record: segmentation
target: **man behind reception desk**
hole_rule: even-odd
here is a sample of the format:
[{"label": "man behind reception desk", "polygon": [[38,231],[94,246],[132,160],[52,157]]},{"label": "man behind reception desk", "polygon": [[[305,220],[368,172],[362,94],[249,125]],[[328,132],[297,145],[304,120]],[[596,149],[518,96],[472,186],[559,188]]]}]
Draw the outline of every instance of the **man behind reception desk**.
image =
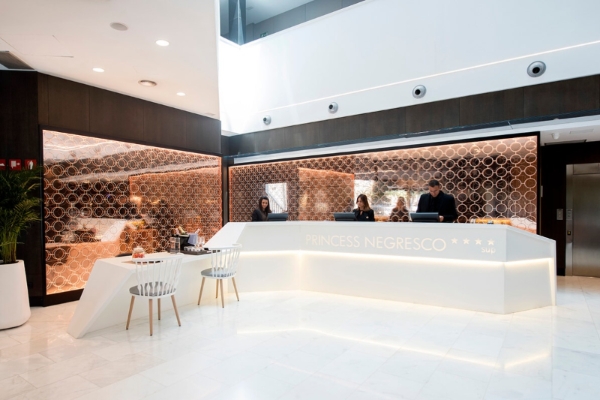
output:
[{"label": "man behind reception desk", "polygon": [[428,184],[430,193],[421,195],[418,204],[417,212],[437,212],[439,215],[439,222],[453,222],[457,217],[457,213],[454,196],[441,192],[441,185],[439,181],[435,180],[431,180]]}]

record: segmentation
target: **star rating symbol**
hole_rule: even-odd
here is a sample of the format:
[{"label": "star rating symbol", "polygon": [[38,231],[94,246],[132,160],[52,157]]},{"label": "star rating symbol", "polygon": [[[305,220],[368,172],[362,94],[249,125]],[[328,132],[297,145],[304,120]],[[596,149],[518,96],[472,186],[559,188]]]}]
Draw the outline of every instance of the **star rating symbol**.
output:
[{"label": "star rating symbol", "polygon": [[478,239],[475,241],[476,245],[481,245],[482,243],[483,242],[479,239]]},{"label": "star rating symbol", "polygon": [[452,238],[454,239],[451,239],[452,244],[457,244],[458,240],[456,238]]},{"label": "star rating symbol", "polygon": [[488,240],[488,245],[494,245],[494,241],[492,240]]},{"label": "star rating symbol", "polygon": [[463,239],[463,244],[469,244],[470,240],[468,239]]}]

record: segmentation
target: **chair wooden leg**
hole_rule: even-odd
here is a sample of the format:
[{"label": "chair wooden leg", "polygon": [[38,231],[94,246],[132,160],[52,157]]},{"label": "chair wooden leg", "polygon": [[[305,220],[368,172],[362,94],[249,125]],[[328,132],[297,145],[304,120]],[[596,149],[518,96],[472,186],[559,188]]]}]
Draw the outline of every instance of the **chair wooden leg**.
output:
[{"label": "chair wooden leg", "polygon": [[151,299],[149,299],[149,318],[150,336],[154,335],[153,334],[153,300]]},{"label": "chair wooden leg", "polygon": [[158,300],[158,305],[157,303],[158,311],[158,320],[161,320],[161,300],[160,298],[156,299]]},{"label": "chair wooden leg", "polygon": [[177,318],[178,324],[180,327],[181,325],[180,319],[176,303],[175,297],[173,294],[171,297],[175,313]]},{"label": "chair wooden leg", "polygon": [[221,296],[222,304],[222,308],[224,308],[224,298],[223,283],[223,279],[219,279],[218,281],[220,284]]},{"label": "chair wooden leg", "polygon": [[205,281],[205,277],[203,277],[202,280],[201,285],[200,292],[198,300],[198,305],[200,305],[201,298],[202,296],[203,288]]},{"label": "chair wooden leg", "polygon": [[235,279],[236,278],[232,277],[232,280],[236,295],[237,300],[239,301],[239,297],[236,285]]},{"label": "chair wooden leg", "polygon": [[218,300],[219,288],[219,280],[216,280],[216,297]]},{"label": "chair wooden leg", "polygon": [[132,313],[135,297],[136,296],[132,296],[131,300],[130,305],[127,322],[126,326],[126,330],[128,330],[130,323]]}]

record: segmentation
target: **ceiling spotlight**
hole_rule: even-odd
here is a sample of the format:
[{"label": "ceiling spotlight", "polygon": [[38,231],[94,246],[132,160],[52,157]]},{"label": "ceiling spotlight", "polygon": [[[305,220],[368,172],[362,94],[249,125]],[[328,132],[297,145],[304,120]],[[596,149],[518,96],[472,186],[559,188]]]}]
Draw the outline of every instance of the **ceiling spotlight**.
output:
[{"label": "ceiling spotlight", "polygon": [[139,83],[139,84],[146,87],[153,87],[157,85],[157,83],[153,81],[147,80],[141,80],[137,82]]},{"label": "ceiling spotlight", "polygon": [[556,132],[552,133],[552,136],[554,140],[558,140],[560,138],[560,134],[559,132]]},{"label": "ceiling spotlight", "polygon": [[96,72],[100,72],[100,73],[104,72],[104,69],[102,68],[96,67],[92,69],[94,70],[92,71]]},{"label": "ceiling spotlight", "polygon": [[176,93],[177,95],[182,97],[186,95],[184,92],[178,92]]},{"label": "ceiling spotlight", "polygon": [[169,42],[165,40],[158,40],[157,39],[156,44],[163,47],[169,46]]},{"label": "ceiling spotlight", "polygon": [[124,24],[118,22],[114,22],[110,24],[110,27],[116,30],[121,31],[127,31],[128,29],[128,27]]}]

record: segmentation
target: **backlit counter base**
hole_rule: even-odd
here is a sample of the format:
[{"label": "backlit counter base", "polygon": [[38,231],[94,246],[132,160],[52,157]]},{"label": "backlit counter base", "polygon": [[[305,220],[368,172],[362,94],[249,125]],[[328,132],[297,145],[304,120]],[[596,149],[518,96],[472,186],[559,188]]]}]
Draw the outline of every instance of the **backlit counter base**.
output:
[{"label": "backlit counter base", "polygon": [[555,241],[504,225],[389,223],[331,222],[265,222],[261,223],[229,223],[208,243],[208,247],[237,242],[243,245],[237,279],[240,291],[305,290],[399,301],[503,314],[547,306],[555,304]]}]

